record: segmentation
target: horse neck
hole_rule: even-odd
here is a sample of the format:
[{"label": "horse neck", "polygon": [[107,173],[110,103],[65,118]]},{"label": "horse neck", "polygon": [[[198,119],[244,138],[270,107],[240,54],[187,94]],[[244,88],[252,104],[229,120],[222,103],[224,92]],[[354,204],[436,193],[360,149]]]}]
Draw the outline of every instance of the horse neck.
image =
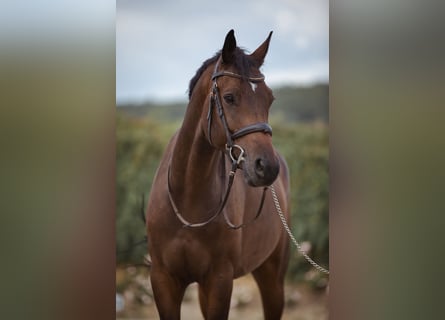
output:
[{"label": "horse neck", "polygon": [[200,203],[209,208],[214,206],[220,199],[222,192],[222,181],[221,177],[224,169],[222,155],[221,151],[211,146],[204,134],[201,123],[200,123],[204,100],[200,101],[190,101],[182,126],[178,132],[172,155],[170,167],[170,181],[173,192],[177,201],[183,204],[188,203]]}]

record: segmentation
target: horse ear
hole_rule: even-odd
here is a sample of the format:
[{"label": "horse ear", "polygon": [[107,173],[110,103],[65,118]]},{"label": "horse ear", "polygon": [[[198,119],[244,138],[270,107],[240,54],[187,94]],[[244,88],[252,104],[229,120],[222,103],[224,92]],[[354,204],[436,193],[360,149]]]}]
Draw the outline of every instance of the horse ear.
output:
[{"label": "horse ear", "polygon": [[249,56],[256,62],[259,68],[262,64],[263,64],[265,56],[266,56],[273,31],[272,30],[269,34],[269,35],[265,41]]},{"label": "horse ear", "polygon": [[229,64],[233,61],[234,57],[234,53],[236,46],[236,40],[234,34],[234,29],[230,30],[226,36],[224,44],[222,51],[222,59],[225,64]]}]

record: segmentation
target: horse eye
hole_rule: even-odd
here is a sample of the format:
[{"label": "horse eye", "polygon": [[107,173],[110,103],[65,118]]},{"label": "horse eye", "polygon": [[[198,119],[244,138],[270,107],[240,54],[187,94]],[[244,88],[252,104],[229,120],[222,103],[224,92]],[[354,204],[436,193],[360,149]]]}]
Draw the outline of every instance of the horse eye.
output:
[{"label": "horse eye", "polygon": [[235,98],[234,98],[233,94],[225,94],[224,97],[225,102],[229,104],[234,104],[234,102]]}]

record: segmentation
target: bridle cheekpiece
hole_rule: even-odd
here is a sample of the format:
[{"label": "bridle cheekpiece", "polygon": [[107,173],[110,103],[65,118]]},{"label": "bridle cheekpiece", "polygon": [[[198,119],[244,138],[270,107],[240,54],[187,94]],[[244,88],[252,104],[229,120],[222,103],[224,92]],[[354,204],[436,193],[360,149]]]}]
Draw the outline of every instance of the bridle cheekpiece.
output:
[{"label": "bridle cheekpiece", "polygon": [[217,82],[217,78],[224,76],[233,77],[243,79],[243,78],[252,83],[256,83],[263,82],[265,78],[263,75],[255,77],[244,77],[238,74],[228,71],[223,71],[225,70],[218,71],[218,69],[221,59],[220,57],[215,65],[213,74],[211,78],[212,82],[212,87],[210,95],[209,109],[207,117],[208,125],[208,138],[210,143],[212,144],[212,137],[211,132],[213,108],[216,107],[218,115],[224,128],[226,136],[226,147],[229,151],[229,155],[233,155],[232,150],[235,145],[241,150],[243,149],[234,143],[234,141],[246,135],[257,132],[263,132],[272,135],[272,129],[270,125],[264,122],[252,124],[242,128],[232,133],[228,125],[224,112],[220,98],[219,88]]}]

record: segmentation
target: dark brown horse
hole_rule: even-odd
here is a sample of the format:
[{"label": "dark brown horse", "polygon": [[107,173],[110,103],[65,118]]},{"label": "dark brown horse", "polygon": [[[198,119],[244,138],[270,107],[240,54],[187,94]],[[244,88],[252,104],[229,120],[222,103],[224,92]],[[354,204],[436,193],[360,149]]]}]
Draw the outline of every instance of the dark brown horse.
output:
[{"label": "dark brown horse", "polygon": [[147,212],[147,227],[149,250],[152,259],[151,282],[157,307],[161,319],[179,319],[181,303],[186,287],[196,281],[199,285],[199,300],[204,319],[228,319],[233,280],[248,273],[252,273],[260,289],[265,319],[280,319],[284,305],[284,279],[289,257],[288,240],[275,209],[271,194],[267,187],[273,184],[284,212],[288,212],[289,185],[287,165],[272,145],[272,128],[267,124],[270,107],[274,98],[259,70],[267,53],[271,35],[250,56],[237,47],[233,29],[227,35],[222,49],[213,57],[204,62],[190,83],[189,94],[190,99],[182,126],[171,140],[162,159],[152,186]]}]

